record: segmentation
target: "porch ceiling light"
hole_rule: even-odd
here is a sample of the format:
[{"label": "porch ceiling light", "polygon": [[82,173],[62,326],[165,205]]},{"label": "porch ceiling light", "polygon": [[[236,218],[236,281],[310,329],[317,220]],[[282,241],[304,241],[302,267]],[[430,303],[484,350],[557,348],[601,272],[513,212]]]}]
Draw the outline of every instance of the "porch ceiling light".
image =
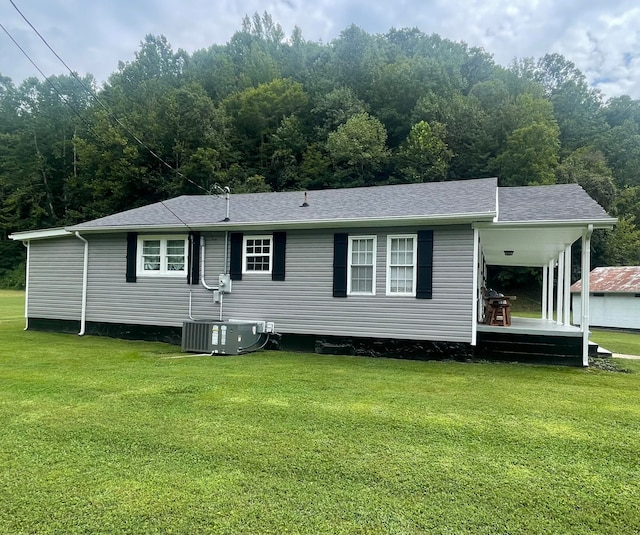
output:
[{"label": "porch ceiling light", "polygon": [[514,253],[514,251],[512,250],[504,250],[504,255],[507,256],[512,256]]}]

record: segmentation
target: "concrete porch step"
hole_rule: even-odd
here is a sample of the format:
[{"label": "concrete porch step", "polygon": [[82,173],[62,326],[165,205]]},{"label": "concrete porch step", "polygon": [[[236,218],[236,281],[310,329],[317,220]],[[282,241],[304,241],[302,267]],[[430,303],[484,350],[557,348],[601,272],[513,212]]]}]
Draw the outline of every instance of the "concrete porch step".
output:
[{"label": "concrete porch step", "polygon": [[594,357],[599,357],[604,358],[612,356],[612,352],[600,346],[596,342],[589,341],[589,356]]}]

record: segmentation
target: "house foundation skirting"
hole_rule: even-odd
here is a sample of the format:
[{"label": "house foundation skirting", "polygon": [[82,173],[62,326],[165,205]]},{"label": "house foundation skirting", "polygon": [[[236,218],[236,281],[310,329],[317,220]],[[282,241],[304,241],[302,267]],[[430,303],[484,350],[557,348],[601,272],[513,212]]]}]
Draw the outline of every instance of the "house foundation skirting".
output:
[{"label": "house foundation skirting", "polygon": [[[324,354],[396,358],[414,360],[448,360],[465,361],[480,360],[554,364],[582,366],[581,337],[555,336],[506,332],[478,332],[477,346],[460,342],[368,338],[362,337],[343,337],[306,334],[281,334],[273,336],[267,347],[269,349]],[[156,341],[181,345],[182,327],[94,322],[86,322],[86,334],[131,340]],[[78,334],[81,321],[38,318],[29,318],[29,330]]]},{"label": "house foundation skirting", "polygon": [[[181,345],[182,327],[160,326],[133,324],[126,324],[99,322],[86,322],[85,334],[90,335],[104,336],[121,339],[132,340],[158,341],[177,345]],[[29,330],[78,334],[81,326],[79,320],[67,320],[36,318],[28,318]]]}]

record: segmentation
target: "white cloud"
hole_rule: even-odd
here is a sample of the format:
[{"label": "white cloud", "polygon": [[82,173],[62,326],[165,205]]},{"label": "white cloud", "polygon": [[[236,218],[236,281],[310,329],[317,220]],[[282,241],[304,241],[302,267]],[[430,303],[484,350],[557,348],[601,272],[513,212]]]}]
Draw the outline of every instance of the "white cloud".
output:
[{"label": "white cloud", "polygon": [[[625,93],[640,99],[640,11],[636,0],[571,0],[511,0],[508,4],[502,0],[340,0],[186,0],[96,0],[92,2],[81,0],[14,0],[56,51],[80,74],[91,72],[101,81],[117,69],[118,61],[130,61],[146,34],[164,34],[175,49],[182,48],[189,52],[215,44],[224,44],[240,27],[244,14],[269,12],[289,36],[297,24],[307,40],[329,42],[352,23],[372,33],[385,32],[392,28],[417,27],[426,33],[438,33],[443,37],[481,47],[493,55],[497,62],[507,66],[513,58],[540,57],[546,53],[559,53],[575,63],[596,86],[609,97]],[[7,1],[0,4],[0,19],[47,75],[66,72]],[[37,72],[4,34],[0,34],[0,73],[11,76],[16,82]]]}]

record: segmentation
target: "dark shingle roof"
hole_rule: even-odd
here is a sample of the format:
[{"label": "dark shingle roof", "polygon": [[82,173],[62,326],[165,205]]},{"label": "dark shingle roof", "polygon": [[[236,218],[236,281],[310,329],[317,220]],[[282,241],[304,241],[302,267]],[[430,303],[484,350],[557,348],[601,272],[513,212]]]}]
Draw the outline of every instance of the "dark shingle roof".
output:
[{"label": "dark shingle roof", "polygon": [[599,205],[577,184],[560,184],[560,185],[499,188],[498,217],[499,222],[544,221],[595,220],[609,219],[610,217],[603,208]]},{"label": "dark shingle roof", "polygon": [[[475,215],[479,218],[491,219],[495,214],[497,178],[471,180],[323,190],[308,192],[308,207],[302,207],[305,192],[284,192],[241,194],[232,194],[230,202],[230,224],[315,223],[350,220],[357,221],[391,219],[443,219]],[[220,196],[183,196],[76,225],[68,230],[106,230],[110,228],[163,227],[187,224],[194,227],[221,224],[225,217],[226,203]]]},{"label": "dark shingle roof", "polygon": [[575,222],[610,222],[614,221],[578,184],[497,188],[496,177],[470,180],[308,191],[308,206],[303,208],[304,192],[279,192],[244,194],[231,194],[229,223],[223,221],[226,215],[226,201],[220,196],[183,196],[90,221],[68,228],[72,231],[149,228],[172,228],[186,225],[195,229],[221,225],[227,227],[293,225],[316,225],[345,224],[349,222],[383,222],[452,221],[461,220],[490,221],[496,216],[496,191],[498,191],[498,222],[505,223]]}]

